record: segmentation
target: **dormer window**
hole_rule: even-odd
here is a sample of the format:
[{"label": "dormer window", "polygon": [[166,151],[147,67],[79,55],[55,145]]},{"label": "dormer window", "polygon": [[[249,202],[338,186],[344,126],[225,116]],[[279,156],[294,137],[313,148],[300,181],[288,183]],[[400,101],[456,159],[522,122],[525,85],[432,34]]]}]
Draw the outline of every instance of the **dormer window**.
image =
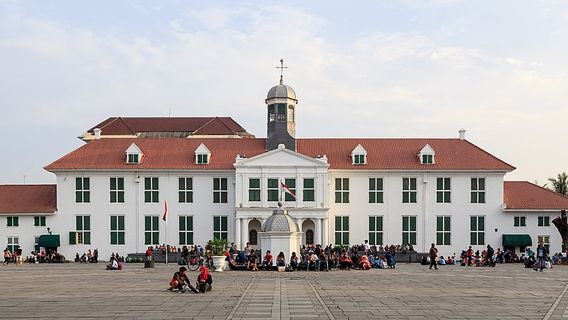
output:
[{"label": "dormer window", "polygon": [[435,152],[433,148],[428,144],[426,144],[422,149],[419,154],[418,156],[421,164],[435,164]]},{"label": "dormer window", "polygon": [[204,165],[209,164],[211,153],[209,149],[202,143],[201,143],[197,149],[195,151],[195,163],[200,165]]},{"label": "dormer window", "polygon": [[208,164],[208,154],[198,154],[197,157],[197,164]]},{"label": "dormer window", "polygon": [[139,154],[128,154],[128,163],[133,164],[138,164],[139,162]]},{"label": "dormer window", "polygon": [[366,151],[361,144],[358,144],[352,152],[351,156],[352,158],[352,164],[355,165],[363,165],[367,164],[367,151]]},{"label": "dormer window", "polygon": [[132,143],[126,151],[126,163],[129,164],[140,164],[143,156],[143,154],[141,150],[136,144]]}]

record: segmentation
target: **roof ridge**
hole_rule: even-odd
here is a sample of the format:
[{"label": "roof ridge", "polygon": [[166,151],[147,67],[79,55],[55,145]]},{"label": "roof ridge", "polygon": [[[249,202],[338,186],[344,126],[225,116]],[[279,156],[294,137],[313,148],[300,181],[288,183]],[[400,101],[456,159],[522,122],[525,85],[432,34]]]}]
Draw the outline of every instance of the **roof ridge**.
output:
[{"label": "roof ridge", "polygon": [[118,119],[122,120],[121,121],[127,128],[132,134],[136,134],[136,133],[127,123],[123,118],[119,116]]},{"label": "roof ridge", "polygon": [[201,126],[199,127],[190,134],[193,135],[204,128],[205,127],[212,122],[215,118],[216,117],[211,117],[211,119]]},{"label": "roof ridge", "polygon": [[234,134],[238,133],[236,132],[229,127],[221,117],[214,117],[217,119],[230,131]]}]

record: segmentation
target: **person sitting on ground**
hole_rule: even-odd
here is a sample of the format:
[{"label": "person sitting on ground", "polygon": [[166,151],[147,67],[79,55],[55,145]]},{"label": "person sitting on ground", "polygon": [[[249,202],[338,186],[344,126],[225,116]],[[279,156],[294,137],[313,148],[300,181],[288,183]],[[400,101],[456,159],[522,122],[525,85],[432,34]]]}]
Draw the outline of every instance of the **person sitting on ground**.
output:
[{"label": "person sitting on ground", "polygon": [[248,265],[247,269],[248,269],[252,271],[257,271],[259,270],[257,264],[257,257],[255,253],[254,249],[251,249],[248,258]]},{"label": "person sitting on ground", "polygon": [[310,249],[307,259],[306,267],[306,271],[309,271],[310,267],[313,267],[315,271],[319,271],[320,263],[318,256],[311,250]]},{"label": "person sitting on ground", "polygon": [[208,267],[204,266],[199,267],[200,273],[197,278],[197,288],[199,292],[204,293],[207,291],[211,291],[212,287],[212,277],[209,273]]},{"label": "person sitting on ground", "polygon": [[371,265],[368,259],[368,256],[366,255],[362,255],[359,261],[359,267],[363,270],[369,270],[371,269]]},{"label": "person sitting on ground", "polygon": [[352,266],[352,261],[347,252],[347,251],[344,250],[341,255],[339,259],[340,268],[350,270]]},{"label": "person sitting on ground", "polygon": [[185,292],[186,290],[186,286],[195,293],[198,293],[197,289],[192,286],[186,274],[187,268],[183,267],[179,267],[179,271],[175,272],[169,284],[170,284],[170,288],[167,289],[170,291],[178,290],[181,292]]},{"label": "person sitting on ground", "polygon": [[277,257],[276,264],[279,267],[285,267],[286,263],[285,262],[285,257],[283,252],[281,251],[278,255]]},{"label": "person sitting on ground", "polygon": [[264,269],[262,270],[272,270],[273,264],[273,257],[270,250],[267,250],[265,255],[263,259],[261,267]]},{"label": "person sitting on ground", "polygon": [[120,265],[117,260],[114,256],[112,256],[109,262],[106,267],[107,270],[119,270],[121,269]]},{"label": "person sitting on ground", "polygon": [[75,256],[74,262],[78,263],[79,261],[80,263],[80,257],[78,251]]},{"label": "person sitting on ground", "polygon": [[444,256],[441,256],[439,259],[438,264],[441,265],[446,265],[447,263],[446,258],[445,260]]},{"label": "person sitting on ground", "polygon": [[296,252],[292,252],[290,260],[290,266],[292,270],[297,270],[299,263],[299,259],[297,255],[296,256]]},{"label": "person sitting on ground", "polygon": [[423,255],[420,261],[420,264],[423,265],[428,265],[429,263],[427,257],[424,255]]},{"label": "person sitting on ground", "polygon": [[319,257],[320,267],[317,269],[321,269],[320,268],[326,271],[329,271],[328,254],[328,253],[322,250],[320,253]]}]

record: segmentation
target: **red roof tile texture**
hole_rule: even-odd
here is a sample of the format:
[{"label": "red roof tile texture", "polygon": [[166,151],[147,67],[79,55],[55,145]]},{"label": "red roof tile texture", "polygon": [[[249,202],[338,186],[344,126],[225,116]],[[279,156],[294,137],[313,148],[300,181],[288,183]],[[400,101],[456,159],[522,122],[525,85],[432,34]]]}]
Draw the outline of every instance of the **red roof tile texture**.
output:
[{"label": "red roof tile texture", "polygon": [[[234,170],[235,156],[244,154],[249,158],[265,152],[266,139],[204,138],[189,139],[185,138],[155,139],[118,138],[94,140],[82,146],[45,167],[47,171],[62,170],[103,169],[192,169],[215,170]],[[331,139],[297,139],[298,152],[313,157],[326,155],[331,169],[378,170],[466,170],[511,171],[514,167],[502,161],[469,142],[465,140],[451,139]],[[143,152],[142,164],[125,164],[125,150],[134,142]],[[427,143],[436,151],[435,164],[423,165],[419,163],[417,154]],[[202,142],[211,152],[210,165],[195,165],[195,151]],[[360,143],[368,152],[366,165],[352,165],[351,151]]]},{"label": "red roof tile texture", "polygon": [[[213,128],[208,129],[208,134],[233,134],[245,132],[247,131],[230,117],[138,117],[110,117],[87,131],[91,134],[96,127],[102,130],[102,135],[124,135],[133,134],[141,132],[193,132],[199,129],[204,130],[208,124],[213,125]],[[214,128],[222,129],[220,132],[215,131]]]},{"label": "red roof tile texture", "polygon": [[523,209],[546,210],[560,210],[564,209],[568,210],[568,197],[562,195],[551,190],[526,181],[504,181],[504,202],[506,206],[506,209]]},{"label": "red roof tile texture", "polygon": [[0,214],[17,214],[21,213],[50,214],[57,211],[56,189],[56,185],[0,185]]}]

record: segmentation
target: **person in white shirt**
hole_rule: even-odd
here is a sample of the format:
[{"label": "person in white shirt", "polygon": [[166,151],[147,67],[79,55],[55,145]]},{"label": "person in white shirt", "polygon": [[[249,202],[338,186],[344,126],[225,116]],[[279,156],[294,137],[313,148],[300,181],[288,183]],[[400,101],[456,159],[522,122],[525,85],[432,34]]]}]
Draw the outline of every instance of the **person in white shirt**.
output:
[{"label": "person in white shirt", "polygon": [[370,250],[370,246],[368,242],[368,240],[364,240],[364,242],[363,246],[365,251],[368,252]]}]

